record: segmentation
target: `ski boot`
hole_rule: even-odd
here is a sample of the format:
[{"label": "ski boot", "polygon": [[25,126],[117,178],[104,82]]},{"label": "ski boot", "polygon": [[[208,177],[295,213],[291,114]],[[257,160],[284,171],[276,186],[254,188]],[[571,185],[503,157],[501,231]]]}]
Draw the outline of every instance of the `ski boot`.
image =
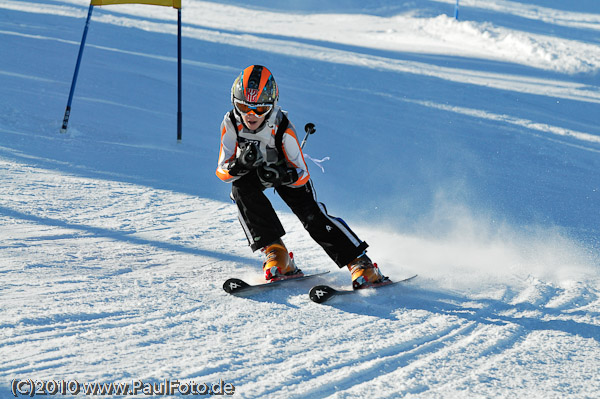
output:
[{"label": "ski boot", "polygon": [[286,278],[297,274],[302,276],[302,272],[297,268],[293,259],[293,254],[287,251],[286,247],[281,240],[279,240],[265,247],[261,250],[266,254],[266,259],[263,265],[263,269],[265,273],[265,280],[274,281]]},{"label": "ski boot", "polygon": [[363,254],[350,263],[348,267],[352,275],[352,286],[355,290],[363,288],[389,280],[388,277],[383,276],[377,265],[373,263],[369,257],[364,252]]}]

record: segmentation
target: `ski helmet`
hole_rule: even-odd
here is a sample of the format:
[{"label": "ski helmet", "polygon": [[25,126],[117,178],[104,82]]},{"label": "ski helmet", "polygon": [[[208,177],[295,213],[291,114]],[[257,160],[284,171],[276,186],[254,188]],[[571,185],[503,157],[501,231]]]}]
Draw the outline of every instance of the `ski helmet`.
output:
[{"label": "ski helmet", "polygon": [[252,65],[243,70],[233,83],[231,90],[231,97],[232,103],[237,100],[252,104],[269,104],[276,105],[278,98],[278,87],[272,74],[268,68],[260,65]]}]

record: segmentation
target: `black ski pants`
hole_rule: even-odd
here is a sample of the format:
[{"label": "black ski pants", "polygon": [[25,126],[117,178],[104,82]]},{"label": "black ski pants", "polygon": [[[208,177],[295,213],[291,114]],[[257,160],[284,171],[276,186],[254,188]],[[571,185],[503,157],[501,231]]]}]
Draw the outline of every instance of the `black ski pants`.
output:
[{"label": "black ski pants", "polygon": [[[308,181],[304,186],[299,187],[281,186],[274,189],[299,219],[312,238],[322,247],[329,256],[340,268],[345,266],[365,251],[368,244],[360,240],[342,219],[328,215],[324,204],[317,202],[312,182]],[[253,251],[260,249],[276,241],[284,235],[285,231],[271,203],[264,193],[265,188],[255,173],[251,172],[232,183],[232,196],[238,208],[240,221]]]}]

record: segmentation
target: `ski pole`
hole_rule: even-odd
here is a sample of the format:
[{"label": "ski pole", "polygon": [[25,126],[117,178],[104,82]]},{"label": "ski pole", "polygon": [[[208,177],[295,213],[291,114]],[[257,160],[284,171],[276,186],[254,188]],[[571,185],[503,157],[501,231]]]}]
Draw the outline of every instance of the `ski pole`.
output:
[{"label": "ski pole", "polygon": [[316,131],[315,124],[313,123],[307,123],[305,126],[305,130],[306,134],[301,144],[301,148],[302,150],[305,145],[309,135],[314,134]]}]

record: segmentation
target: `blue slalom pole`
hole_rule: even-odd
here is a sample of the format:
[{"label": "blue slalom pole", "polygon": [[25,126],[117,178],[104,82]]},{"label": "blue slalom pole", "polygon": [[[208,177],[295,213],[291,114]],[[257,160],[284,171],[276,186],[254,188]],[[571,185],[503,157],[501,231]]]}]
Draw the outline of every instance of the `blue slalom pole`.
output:
[{"label": "blue slalom pole", "polygon": [[458,20],[459,10],[459,0],[456,0],[454,16],[456,20]]},{"label": "blue slalom pole", "polygon": [[90,22],[93,9],[94,5],[90,4],[87,17],[79,50],[79,52],[73,77],[68,100],[62,126],[60,131],[62,133],[66,133],[71,110],[71,106],[81,61],[84,47]]},{"label": "blue slalom pole", "polygon": [[182,140],[182,87],[181,83],[182,79],[182,68],[181,45],[181,10],[179,7],[178,12],[178,100],[177,123],[177,140],[180,141]]}]

